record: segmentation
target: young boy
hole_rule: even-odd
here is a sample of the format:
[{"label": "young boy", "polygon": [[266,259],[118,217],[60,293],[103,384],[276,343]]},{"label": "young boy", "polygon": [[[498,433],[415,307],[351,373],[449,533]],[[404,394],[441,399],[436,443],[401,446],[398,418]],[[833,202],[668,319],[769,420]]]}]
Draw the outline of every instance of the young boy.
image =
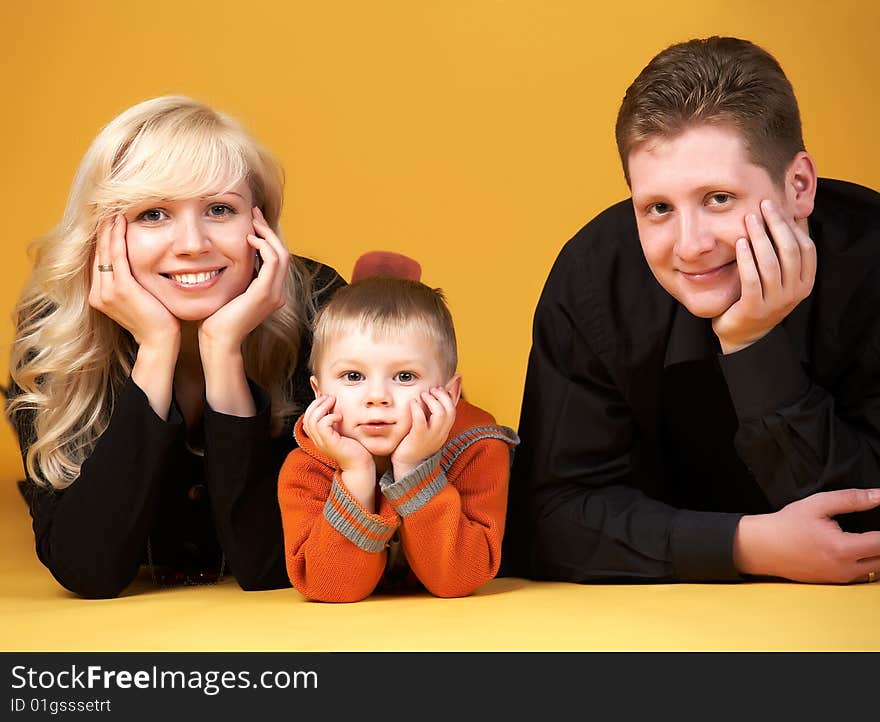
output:
[{"label": "young boy", "polygon": [[513,430],[496,425],[493,416],[461,399],[454,325],[441,292],[409,279],[371,277],[340,289],[316,318],[310,365],[315,398],[296,425],[294,434],[299,445],[288,457],[280,472],[279,490],[288,574],[292,583],[306,598],[344,603],[363,599],[373,592],[384,576],[387,585],[404,578],[420,581],[432,594],[443,597],[465,596],[495,576],[500,562],[511,453],[518,440]]}]

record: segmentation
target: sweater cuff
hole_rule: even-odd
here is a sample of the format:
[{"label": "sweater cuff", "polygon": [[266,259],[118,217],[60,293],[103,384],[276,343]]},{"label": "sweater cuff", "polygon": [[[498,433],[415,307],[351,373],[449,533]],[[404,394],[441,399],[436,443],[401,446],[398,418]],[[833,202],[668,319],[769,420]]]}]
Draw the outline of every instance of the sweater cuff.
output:
[{"label": "sweater cuff", "polygon": [[737,415],[741,419],[758,419],[794,403],[808,392],[811,381],[802,367],[783,326],[777,326],[765,336],[741,351],[721,356],[719,362],[727,384]]},{"label": "sweater cuff", "polygon": [[331,525],[352,543],[367,552],[379,553],[384,549],[396,531],[398,524],[366,511],[357,501],[350,496],[336,472],[333,479],[330,492],[323,511],[324,516]]},{"label": "sweater cuff", "polygon": [[392,468],[385,472],[380,480],[380,489],[383,494],[394,507],[401,517],[405,517],[419,510],[443,489],[447,483],[447,478],[440,465],[441,452],[439,451],[422,462],[410,473],[398,480],[394,480]]},{"label": "sweater cuff", "polygon": [[733,546],[736,529],[742,514],[734,513],[722,513],[681,510],[676,514],[673,524],[671,538],[671,551],[676,578],[683,582],[728,581],[742,581],[742,577],[733,564]]}]

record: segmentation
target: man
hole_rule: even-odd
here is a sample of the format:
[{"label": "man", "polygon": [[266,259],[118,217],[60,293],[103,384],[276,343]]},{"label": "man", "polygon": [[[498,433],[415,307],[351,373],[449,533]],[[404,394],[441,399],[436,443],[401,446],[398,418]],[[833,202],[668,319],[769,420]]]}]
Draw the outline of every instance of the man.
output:
[{"label": "man", "polygon": [[880,571],[880,399],[880,195],[864,187],[817,178],[814,162],[804,148],[798,107],[790,84],[775,58],[748,41],[715,37],[671,46],[653,59],[628,89],[617,118],[616,139],[632,198],[601,213],[561,250],[537,306],[511,486],[503,573],[577,582],[608,579],[639,581],[734,581],[756,576],[822,583],[873,581]]}]

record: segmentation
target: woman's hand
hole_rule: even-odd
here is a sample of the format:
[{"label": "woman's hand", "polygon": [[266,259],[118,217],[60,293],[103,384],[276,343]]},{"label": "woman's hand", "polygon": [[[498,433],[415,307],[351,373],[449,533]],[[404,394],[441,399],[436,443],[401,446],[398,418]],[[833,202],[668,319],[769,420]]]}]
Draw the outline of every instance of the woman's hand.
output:
[{"label": "woman's hand", "polygon": [[[154,296],[141,286],[133,276],[127,259],[126,231],[127,225],[124,217],[120,213],[112,219],[105,220],[98,229],[96,249],[89,299],[90,306],[102,312],[130,332],[140,346],[158,348],[167,347],[173,342],[179,343],[180,328],[178,319]],[[113,270],[99,270],[109,265]]]},{"label": "woman's hand", "polygon": [[90,306],[103,313],[131,333],[138,345],[137,357],[132,372],[132,379],[146,395],[152,408],[160,418],[167,419],[171,401],[174,372],[180,347],[180,324],[176,317],[132,276],[127,256],[126,233],[126,221],[120,214],[103,222],[98,230],[96,250],[89,299]]},{"label": "woman's hand", "polygon": [[256,277],[242,294],[232,299],[199,325],[199,343],[204,363],[205,349],[238,353],[246,337],[273,312],[285,305],[289,262],[289,253],[281,241],[266,222],[259,207],[252,209],[255,234],[246,236],[248,243],[255,248],[261,260],[261,266]]},{"label": "woman's hand", "polygon": [[217,412],[242,417],[250,417],[256,413],[254,401],[248,386],[241,349],[244,339],[267,317],[286,303],[286,285],[288,276],[289,254],[284,245],[266,222],[261,211],[255,206],[252,210],[254,229],[260,235],[247,235],[247,242],[256,249],[262,262],[256,277],[242,294],[232,299],[199,324],[198,340],[205,380],[205,393],[209,406]]}]

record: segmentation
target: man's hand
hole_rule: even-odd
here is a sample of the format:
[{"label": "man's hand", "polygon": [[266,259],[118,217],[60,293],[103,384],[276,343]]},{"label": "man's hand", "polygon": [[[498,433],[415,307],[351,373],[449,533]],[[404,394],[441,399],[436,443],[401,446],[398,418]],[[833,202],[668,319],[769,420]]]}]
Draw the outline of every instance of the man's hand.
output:
[{"label": "man's hand", "polygon": [[833,517],[840,514],[867,510],[880,506],[880,489],[846,489],[818,493],[791,503],[776,513],[741,517],[734,540],[734,564],[742,574],[779,577],[799,582],[840,584],[867,580],[880,573],[880,531],[849,533],[842,531]]},{"label": "man's hand", "polygon": [[[421,402],[417,399],[411,400],[412,425],[408,434],[404,437],[391,457],[395,479],[399,479],[408,474],[420,463],[440,449],[447,438],[455,420],[456,412],[455,405],[448,391],[442,387],[436,387],[421,393]],[[426,415],[423,403],[430,414]]]},{"label": "man's hand", "polygon": [[727,354],[743,349],[763,337],[786,317],[812,291],[816,270],[816,249],[810,237],[795,222],[784,219],[780,214],[776,204],[769,200],[763,200],[760,206],[764,221],[755,214],[747,215],[745,221],[749,238],[740,238],[736,245],[736,255],[741,284],[741,298],[713,321],[713,329],[720,341],[723,353]]},{"label": "man's hand", "polygon": [[341,478],[345,486],[361,505],[371,513],[375,513],[376,501],[376,469],[374,460],[370,452],[357,440],[341,435],[337,429],[343,418],[341,414],[333,412],[335,404],[335,397],[327,395],[320,395],[307,407],[303,417],[303,430],[322,453],[336,461],[339,466]]}]

